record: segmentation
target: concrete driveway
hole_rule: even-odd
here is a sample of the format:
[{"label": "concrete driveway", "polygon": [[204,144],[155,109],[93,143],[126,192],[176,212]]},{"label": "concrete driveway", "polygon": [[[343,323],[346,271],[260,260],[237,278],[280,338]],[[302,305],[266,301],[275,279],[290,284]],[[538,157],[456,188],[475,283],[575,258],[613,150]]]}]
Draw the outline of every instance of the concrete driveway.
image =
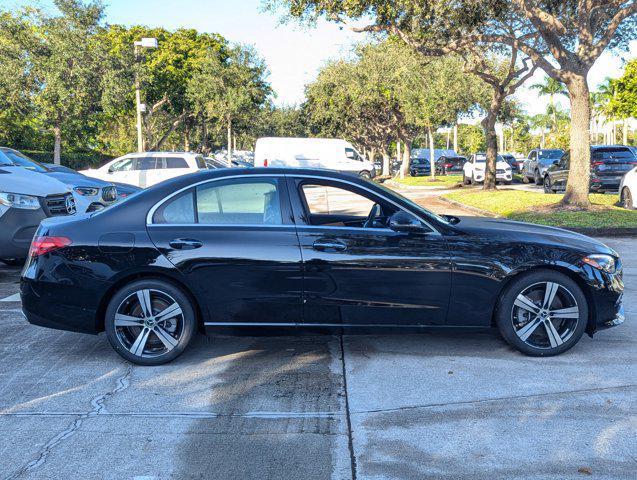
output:
[{"label": "concrete driveway", "polygon": [[423,479],[564,479],[577,478],[632,479],[637,468],[637,306],[637,251],[635,239],[606,239],[624,257],[628,321],[622,326],[582,340],[574,349],[559,357],[539,359],[525,357],[506,346],[495,334],[443,333],[384,336],[318,336],[198,339],[187,353],[168,366],[147,368],[129,365],[113,352],[104,336],[94,337],[43,329],[26,324],[16,298],[18,271],[0,266],[0,323],[0,479],[28,478],[139,479],[172,478],[257,479]]}]

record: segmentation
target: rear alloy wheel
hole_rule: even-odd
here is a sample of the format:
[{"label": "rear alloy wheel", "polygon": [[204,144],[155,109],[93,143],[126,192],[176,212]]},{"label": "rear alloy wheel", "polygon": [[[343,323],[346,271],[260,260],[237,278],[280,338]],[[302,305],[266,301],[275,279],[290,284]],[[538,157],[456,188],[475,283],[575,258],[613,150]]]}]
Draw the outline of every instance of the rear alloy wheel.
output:
[{"label": "rear alloy wheel", "polygon": [[533,356],[550,356],[562,353],[574,346],[583,335],[588,317],[588,307],[586,299],[580,287],[566,275],[550,270],[540,270],[514,280],[500,300],[496,320],[501,333],[508,343],[523,353]]},{"label": "rear alloy wheel", "polygon": [[634,202],[632,196],[632,195],[628,187],[624,187],[622,190],[621,195],[620,202],[623,207],[627,209],[632,210],[636,207],[634,207]]},{"label": "rear alloy wheel", "polygon": [[463,179],[462,181],[463,185],[469,185],[470,183],[469,179],[467,177],[465,172],[463,170]]},{"label": "rear alloy wheel", "polygon": [[555,192],[552,187],[552,184],[549,175],[546,175],[544,179],[543,185],[544,187],[544,193],[550,194],[555,193]]},{"label": "rear alloy wheel", "polygon": [[359,176],[365,179],[371,179],[371,175],[369,171],[361,171],[359,174]]},{"label": "rear alloy wheel", "polygon": [[193,337],[196,327],[195,314],[188,297],[178,288],[167,282],[156,280],[143,280],[129,284],[114,295],[107,309],[105,317],[105,328],[109,341],[118,354],[127,360],[140,365],[159,365],[173,360],[183,352]]}]

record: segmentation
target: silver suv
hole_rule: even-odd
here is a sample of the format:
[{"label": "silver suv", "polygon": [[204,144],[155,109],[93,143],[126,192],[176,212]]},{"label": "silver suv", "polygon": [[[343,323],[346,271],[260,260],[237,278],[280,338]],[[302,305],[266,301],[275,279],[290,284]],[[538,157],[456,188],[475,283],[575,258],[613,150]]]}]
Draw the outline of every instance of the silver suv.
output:
[{"label": "silver suv", "polygon": [[532,181],[537,185],[542,185],[543,179],[547,169],[556,161],[559,161],[564,154],[564,151],[560,149],[533,149],[524,161],[521,173],[524,184]]}]

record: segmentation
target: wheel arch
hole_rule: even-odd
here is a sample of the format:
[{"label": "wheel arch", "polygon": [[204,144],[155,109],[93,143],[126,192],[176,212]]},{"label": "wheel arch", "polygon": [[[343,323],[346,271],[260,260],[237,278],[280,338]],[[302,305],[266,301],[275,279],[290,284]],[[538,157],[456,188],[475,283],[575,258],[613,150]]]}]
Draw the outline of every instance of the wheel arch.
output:
[{"label": "wheel arch", "polygon": [[[548,264],[539,264],[513,273],[506,278],[499,290],[496,298],[499,299],[509,287],[512,281],[530,273],[540,270],[552,270],[564,274],[576,283],[582,291],[586,299],[588,308],[588,315],[586,333],[592,335],[596,328],[595,317],[596,319],[596,309],[590,287],[578,273],[572,269],[562,265]],[[496,327],[496,317],[499,305],[499,300],[494,303],[491,319],[491,326]]]},{"label": "wheel arch", "polygon": [[143,280],[159,280],[167,282],[182,290],[188,297],[192,303],[195,312],[198,329],[203,332],[204,326],[203,320],[204,316],[203,311],[199,303],[189,287],[184,282],[172,275],[164,271],[152,270],[145,270],[130,273],[121,277],[106,290],[99,303],[96,313],[96,332],[103,332],[105,328],[105,314],[110,300],[117,290],[134,281]]}]

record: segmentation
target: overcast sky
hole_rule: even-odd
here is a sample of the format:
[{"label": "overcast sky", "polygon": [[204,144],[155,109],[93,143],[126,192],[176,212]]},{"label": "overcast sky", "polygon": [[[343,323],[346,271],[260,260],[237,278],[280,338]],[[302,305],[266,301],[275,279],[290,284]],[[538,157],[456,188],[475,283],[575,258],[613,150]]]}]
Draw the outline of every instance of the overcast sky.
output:
[{"label": "overcast sky", "polygon": [[[151,26],[160,26],[171,30],[182,27],[194,28],[202,32],[218,32],[230,41],[253,45],[267,63],[270,73],[269,79],[277,95],[276,104],[298,104],[304,100],[304,85],[314,79],[321,66],[328,60],[348,55],[355,43],[364,40],[362,36],[330,23],[322,22],[315,28],[305,28],[293,23],[281,24],[279,15],[263,11],[261,0],[105,0],[107,22],[127,25],[140,24]],[[589,82],[593,88],[608,76],[617,78],[622,72],[622,59],[607,52],[598,61],[590,73]],[[545,111],[545,101],[538,101],[536,93],[525,88],[517,95],[531,115]],[[37,2],[25,0],[0,0],[0,5],[16,6],[30,4],[37,4],[52,11],[53,0],[41,0]],[[627,58],[635,58],[637,54],[637,42],[634,42]],[[539,72],[528,84],[541,81],[543,74]],[[565,107],[568,103],[565,98],[562,103]]]}]

